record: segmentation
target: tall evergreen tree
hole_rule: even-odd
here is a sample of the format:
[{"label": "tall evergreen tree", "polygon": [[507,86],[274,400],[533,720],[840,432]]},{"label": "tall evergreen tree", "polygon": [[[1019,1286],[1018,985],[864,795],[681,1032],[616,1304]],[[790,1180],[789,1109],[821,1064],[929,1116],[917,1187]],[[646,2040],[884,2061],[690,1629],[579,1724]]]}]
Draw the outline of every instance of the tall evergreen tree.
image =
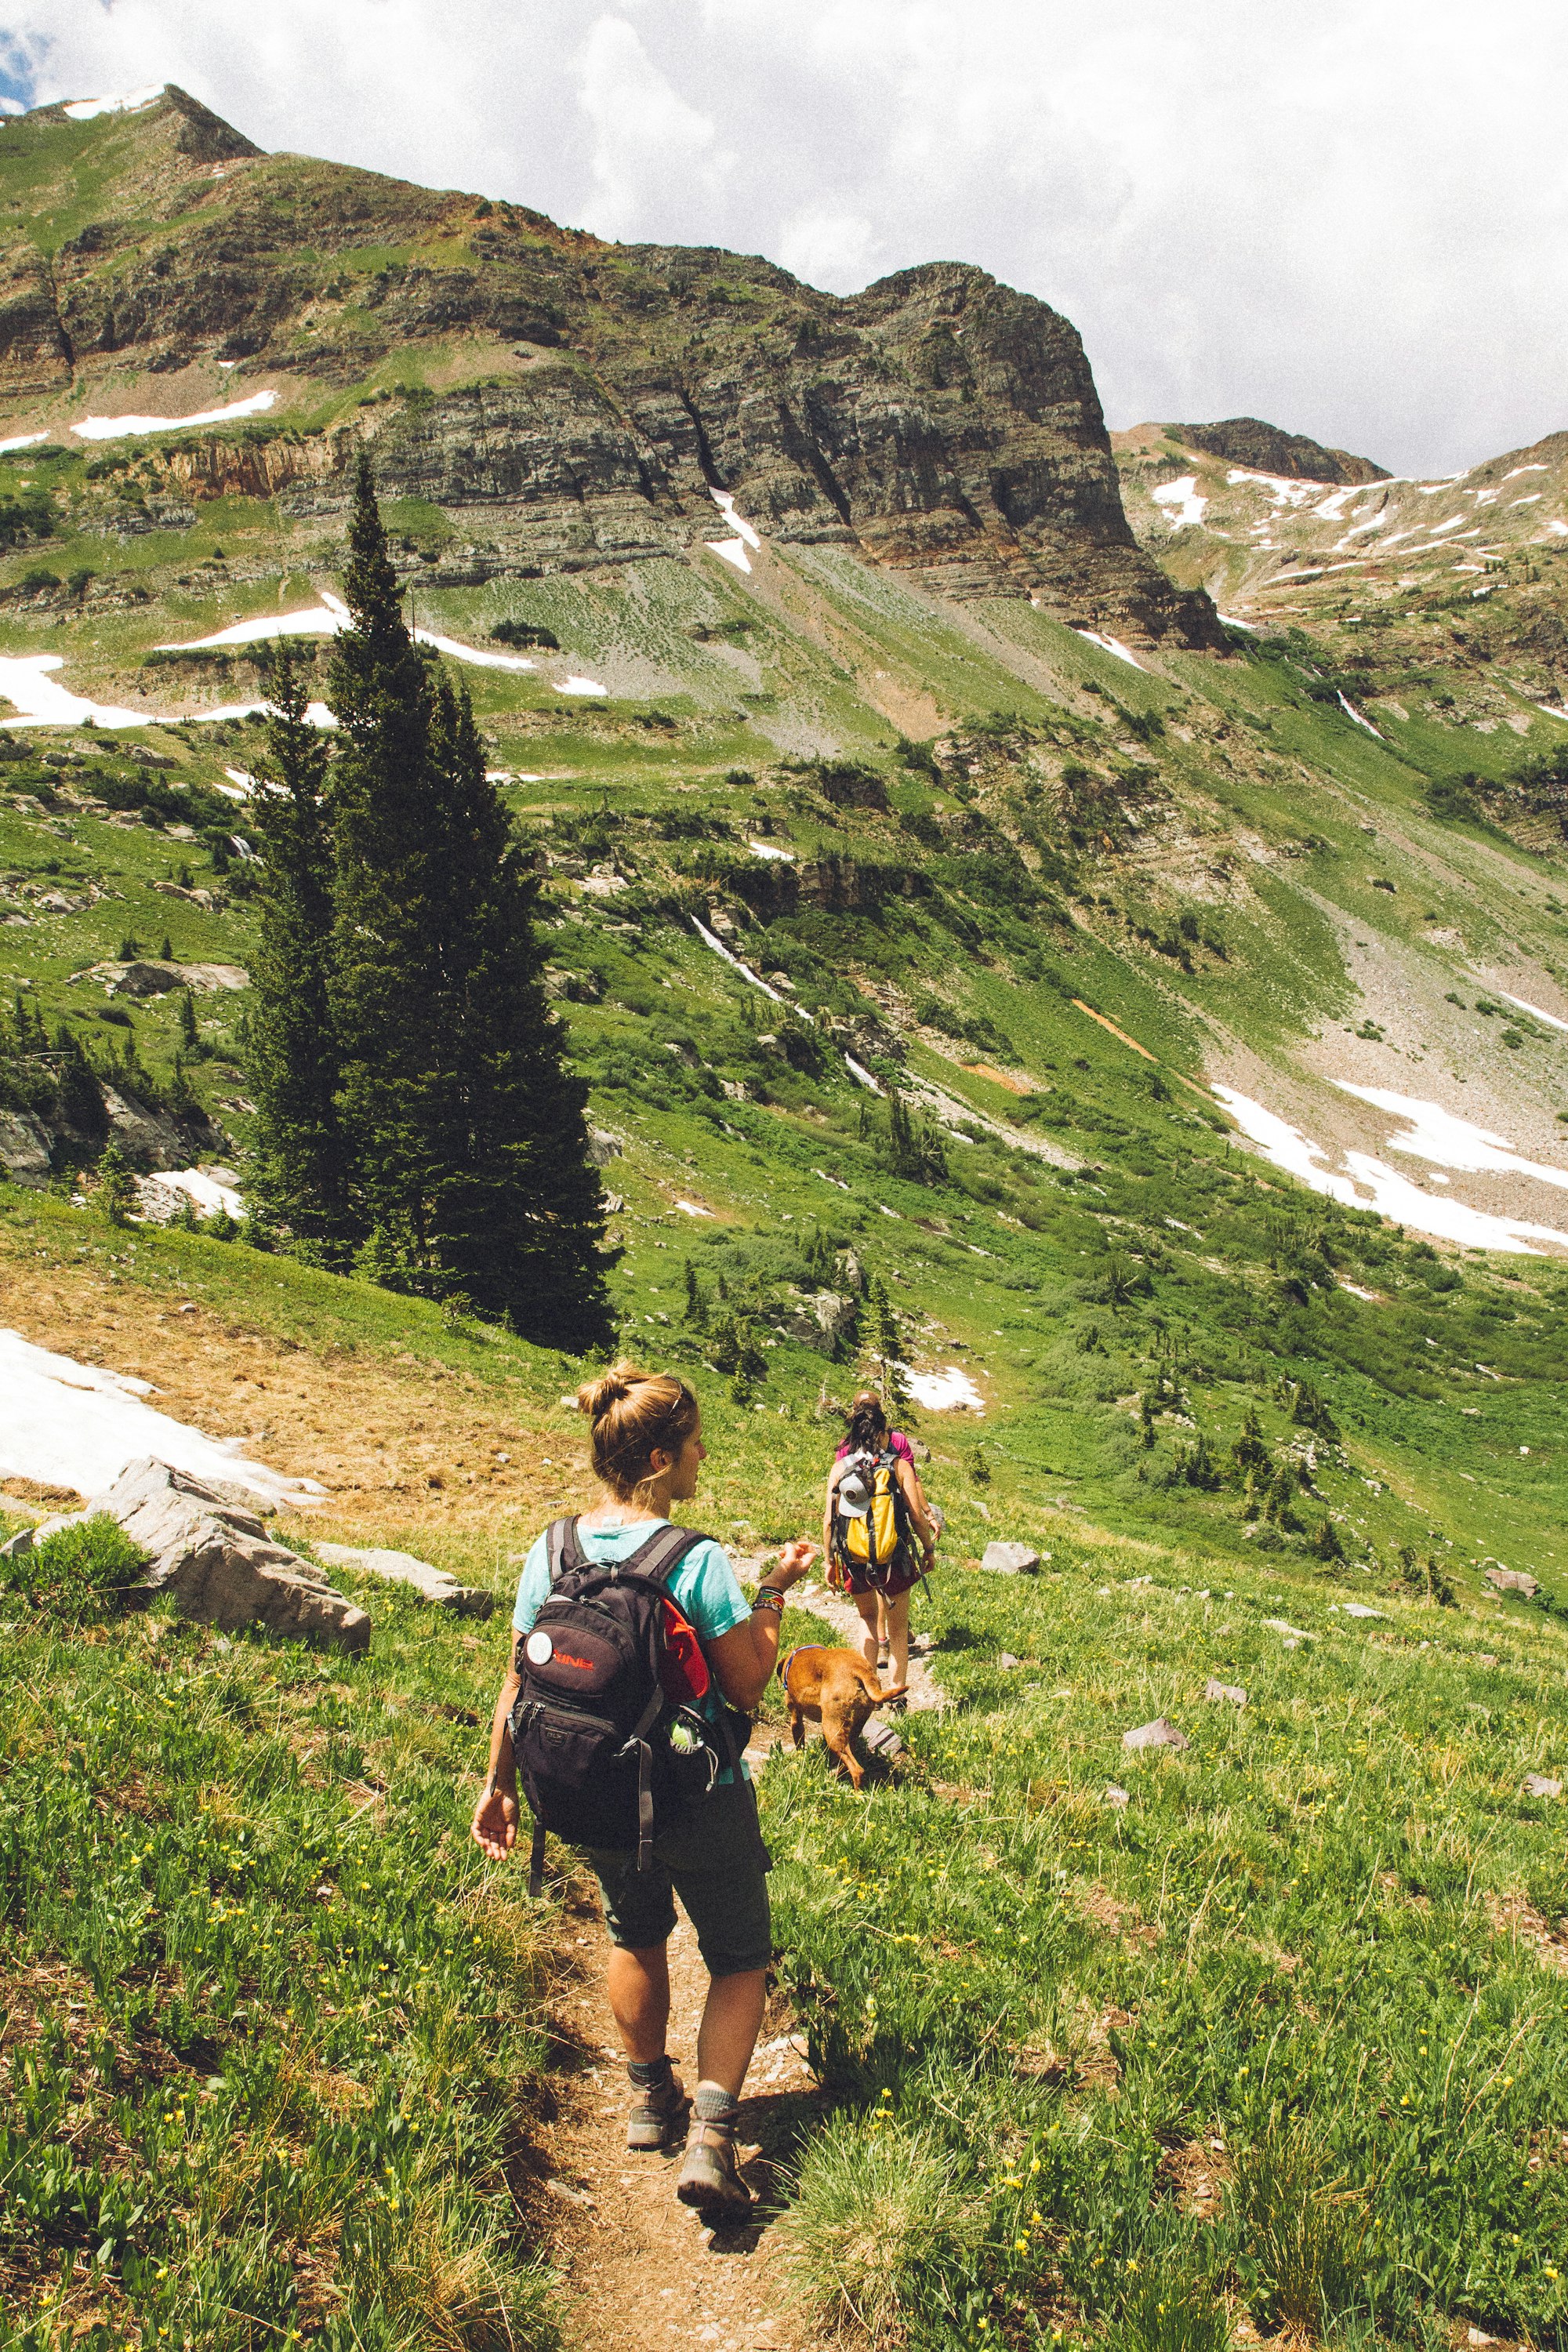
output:
[{"label": "tall evergreen tree", "polygon": [[604,1205],[597,1176],[588,1161],[584,1087],[565,1067],[563,1036],[548,1007],[535,921],[536,886],[517,847],[504,804],[485,774],[483,746],[468,701],[417,649],[404,621],[366,457],[361,454],[343,590],[355,625],[337,638],[328,695],[342,729],[331,784],[336,836],[335,951],[331,993],[342,1053],[341,1109],[358,1157],[353,1202],[370,1270],[430,1296],[468,1297],[482,1313],[509,1315],[528,1336],[574,1350],[607,1341],[612,1328],[605,1290]]},{"label": "tall evergreen tree", "polygon": [[331,998],[334,941],[332,832],[326,796],[327,743],[306,716],[306,688],[295,649],[283,639],[266,673],[272,714],[250,814],[250,829],[262,858],[258,895],[258,937],[251,965],[253,999],[247,1020],[247,1071],[258,1110],[247,1192],[265,1221],[279,1223],[330,1265],[348,1265],[356,1241],[350,1194],[353,1155],[337,1101],[341,1072]]}]

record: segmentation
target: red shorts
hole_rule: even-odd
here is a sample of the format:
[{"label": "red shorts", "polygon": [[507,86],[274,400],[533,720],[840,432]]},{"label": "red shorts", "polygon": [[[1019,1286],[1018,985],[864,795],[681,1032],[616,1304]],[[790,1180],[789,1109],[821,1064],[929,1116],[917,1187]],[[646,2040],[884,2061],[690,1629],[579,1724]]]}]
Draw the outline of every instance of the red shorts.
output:
[{"label": "red shorts", "polygon": [[928,1572],[922,1565],[916,1565],[913,1555],[910,1553],[903,1560],[896,1560],[883,1583],[877,1584],[858,1576],[846,1566],[835,1566],[833,1578],[850,1597],[858,1598],[876,1593],[890,1601],[910,1591]]}]

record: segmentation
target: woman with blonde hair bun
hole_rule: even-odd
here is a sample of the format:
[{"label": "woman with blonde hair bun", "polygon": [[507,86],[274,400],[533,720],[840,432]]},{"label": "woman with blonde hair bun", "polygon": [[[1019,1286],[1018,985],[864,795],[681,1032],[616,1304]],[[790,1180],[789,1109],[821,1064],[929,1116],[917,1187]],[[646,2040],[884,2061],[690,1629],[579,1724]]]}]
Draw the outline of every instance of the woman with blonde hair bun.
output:
[{"label": "woman with blonde hair bun", "polygon": [[[693,1498],[705,1454],[698,1398],[683,1380],[621,1361],[578,1391],[602,1497],[586,1514],[556,1522],[535,1541],[523,1565],[514,1612],[515,1651],[492,1720],[489,1774],[472,1821],[473,1838],[495,1860],[512,1850],[519,1828],[518,1763],[535,1814],[535,1874],[547,1818],[595,1870],[612,1945],[607,1988],[636,2097],[628,2121],[628,2147],[654,2152],[687,2142],[676,2194],[716,2220],[732,2219],[752,2203],[734,2158],[739,2098],[761,2023],[772,1944],[766,1873],[770,1866],[742,1748],[776,1662],[784,1594],[816,1558],[810,1543],[787,1544],[750,1602],[718,1542],[671,1524],[670,1507]],[[667,1942],[676,1924],[675,1894],[689,1916],[710,1981],[698,2037],[695,2114],[665,2048],[670,2002]],[[632,1722],[624,1740],[616,1706]]]}]

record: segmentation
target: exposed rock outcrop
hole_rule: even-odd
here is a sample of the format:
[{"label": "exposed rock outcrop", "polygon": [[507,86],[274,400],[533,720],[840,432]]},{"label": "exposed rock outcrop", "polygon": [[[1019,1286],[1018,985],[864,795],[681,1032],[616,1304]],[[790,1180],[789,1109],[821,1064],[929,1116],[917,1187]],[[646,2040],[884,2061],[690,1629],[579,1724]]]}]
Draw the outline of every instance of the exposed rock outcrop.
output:
[{"label": "exposed rock outcrop", "polygon": [[323,1543],[315,1546],[321,1557],[330,1567],[374,1576],[407,1588],[426,1601],[456,1615],[487,1618],[493,1614],[497,1597],[486,1588],[466,1587],[447,1571],[402,1550],[382,1548],[364,1549]]},{"label": "exposed rock outcrop", "polygon": [[1355,485],[1390,479],[1389,472],[1373,462],[1340,448],[1323,446],[1308,436],[1288,432],[1255,417],[1236,417],[1207,425],[1178,424],[1167,429],[1192,448],[1228,460],[1231,464],[1273,476]]},{"label": "exposed rock outcrop", "polygon": [[[711,494],[723,489],[773,542],[842,542],[951,596],[1026,595],[1060,617],[1131,635],[1223,646],[1208,598],[1174,588],[1130,532],[1094,382],[1076,330],[1046,304],[963,264],[939,262],[897,273],[846,300],[816,290],[764,260],[711,249],[610,246],[522,209],[295,156],[268,156],[173,89],[134,114],[80,127],[47,107],[10,123],[0,139],[26,154],[38,205],[92,215],[43,266],[23,223],[0,264],[0,411],[54,386],[220,362],[253,362],[242,383],[300,376],[347,385],[387,357],[426,341],[472,348],[473,375],[439,392],[366,393],[359,423],[374,439],[383,489],[445,509],[458,539],[436,576],[477,580],[673,556],[725,532]],[[355,432],[301,436],[280,419],[154,456],[184,495],[245,487],[307,517],[344,510]]]},{"label": "exposed rock outcrop", "polygon": [[318,1567],[271,1539],[251,1507],[256,1498],[244,1487],[203,1482],[163,1463],[146,1459],[129,1465],[107,1493],[90,1502],[89,1512],[108,1512],[151,1558],[151,1567],[131,1598],[144,1607],[159,1597],[172,1601],[181,1614],[226,1632],[255,1624],[289,1638],[321,1640],[353,1653],[368,1648],[371,1628],[368,1615],[332,1588]]}]

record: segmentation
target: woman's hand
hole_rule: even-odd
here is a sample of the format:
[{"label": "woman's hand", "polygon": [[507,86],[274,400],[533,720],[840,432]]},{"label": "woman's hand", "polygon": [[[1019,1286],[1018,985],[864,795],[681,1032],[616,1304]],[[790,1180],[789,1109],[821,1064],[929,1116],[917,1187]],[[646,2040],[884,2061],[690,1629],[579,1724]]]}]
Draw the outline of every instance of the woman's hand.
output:
[{"label": "woman's hand", "polygon": [[783,1588],[796,1582],[808,1572],[817,1556],[817,1548],[808,1540],[798,1539],[786,1544],[781,1548],[774,1569],[770,1573],[769,1580]]},{"label": "woman's hand", "polygon": [[516,1793],[490,1785],[481,1796],[473,1817],[470,1834],[485,1853],[493,1860],[503,1860],[515,1845],[520,1811]]}]

